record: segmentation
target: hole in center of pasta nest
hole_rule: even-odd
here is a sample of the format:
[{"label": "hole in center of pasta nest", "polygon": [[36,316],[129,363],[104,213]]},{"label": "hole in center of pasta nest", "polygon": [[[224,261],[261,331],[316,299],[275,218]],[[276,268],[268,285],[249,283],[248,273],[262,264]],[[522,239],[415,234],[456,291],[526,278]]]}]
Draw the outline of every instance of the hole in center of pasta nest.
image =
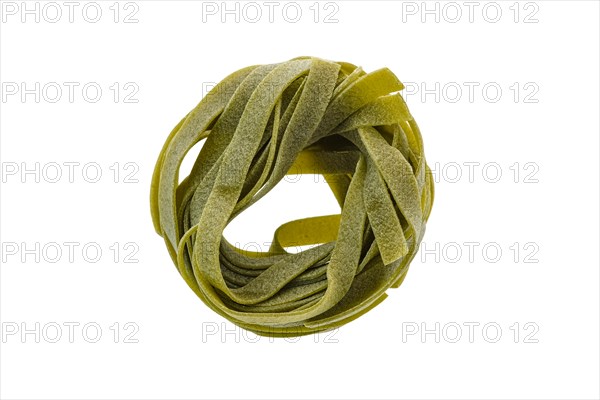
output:
[{"label": "hole in center of pasta nest", "polygon": [[[268,252],[270,248],[276,229],[287,222],[312,217],[338,214],[342,211],[335,197],[323,176],[315,174],[304,174],[300,175],[287,175],[269,192],[259,200],[235,218],[225,229],[224,235],[228,242],[242,250],[257,252]],[[312,247],[318,244],[305,245],[298,243],[283,247],[290,253],[297,253]]]}]

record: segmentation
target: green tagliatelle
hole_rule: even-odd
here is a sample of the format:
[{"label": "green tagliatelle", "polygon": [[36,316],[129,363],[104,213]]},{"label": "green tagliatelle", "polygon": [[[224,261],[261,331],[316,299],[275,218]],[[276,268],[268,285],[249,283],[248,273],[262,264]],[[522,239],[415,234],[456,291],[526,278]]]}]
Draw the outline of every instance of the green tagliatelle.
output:
[{"label": "green tagliatelle", "polygon": [[[387,289],[401,284],[423,235],[433,200],[433,182],[425,160],[420,132],[399,92],[404,86],[387,67],[368,74],[352,64],[309,57],[301,57],[283,63],[248,67],[231,74],[216,86],[171,132],[159,156],[152,179],[151,208],[155,229],[164,239],[169,252],[181,275],[203,302],[216,312],[239,326],[261,335],[274,336],[297,336],[339,327],[365,313],[383,300]],[[229,222],[271,190],[286,173],[323,174],[341,208],[341,214],[315,217],[288,222],[276,230],[271,248],[267,253],[242,251],[226,241],[222,233]],[[205,140],[189,175],[179,184],[179,168],[186,154],[194,145]],[[298,253],[288,253],[285,247],[316,245]]]}]

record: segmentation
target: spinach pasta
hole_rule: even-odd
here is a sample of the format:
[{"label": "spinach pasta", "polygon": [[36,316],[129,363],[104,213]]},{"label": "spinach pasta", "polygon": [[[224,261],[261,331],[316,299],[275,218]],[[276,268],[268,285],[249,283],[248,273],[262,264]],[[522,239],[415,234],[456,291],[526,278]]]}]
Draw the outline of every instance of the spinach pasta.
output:
[{"label": "spinach pasta", "polygon": [[[402,282],[425,231],[433,200],[433,183],[424,155],[420,131],[399,92],[404,86],[388,68],[367,73],[355,65],[309,57],[301,57],[282,63],[247,67],[231,74],[218,84],[172,130],[158,157],[151,184],[151,211],[155,229],[163,237],[172,259],[185,281],[203,302],[217,313],[243,328],[266,336],[296,336],[332,329],[355,319],[381,302],[387,289],[398,287]],[[284,176],[291,172],[323,175],[341,208],[340,214],[314,217],[285,223],[275,231],[272,245],[268,252],[241,251],[222,236],[228,223],[270,191]],[[179,168],[188,151],[201,140],[203,145],[189,174],[179,183]],[[285,250],[293,245],[306,246],[306,250],[294,253]]]}]

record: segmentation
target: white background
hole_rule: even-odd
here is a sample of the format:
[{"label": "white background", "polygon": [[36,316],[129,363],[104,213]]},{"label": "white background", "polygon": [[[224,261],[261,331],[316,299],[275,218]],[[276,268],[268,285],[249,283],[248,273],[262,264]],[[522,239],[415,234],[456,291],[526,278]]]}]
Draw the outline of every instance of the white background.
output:
[{"label": "white background", "polygon": [[[470,18],[465,3],[426,3],[437,14],[423,14],[423,3],[344,1],[326,3],[300,2],[300,20],[280,1],[270,23],[267,5],[257,2],[263,17],[254,24],[255,10],[239,2],[238,15],[223,15],[222,3],[138,1],[128,5],[99,2],[102,14],[98,23],[86,22],[79,2],[69,23],[68,7],[58,2],[63,17],[54,24],[55,10],[38,2],[39,16],[22,14],[22,3],[2,2],[0,79],[2,83],[1,126],[2,189],[1,194],[1,316],[2,326],[0,390],[1,398],[143,398],[147,399],[192,398],[599,398],[598,121],[599,99],[599,6],[596,1],[568,2],[558,1],[477,3]],[[403,285],[371,312],[335,332],[293,340],[258,338],[227,323],[199,301],[174,269],[161,238],[154,233],[149,212],[149,185],[154,162],[170,130],[203,96],[203,88],[248,65],[278,62],[302,55],[353,62],[368,71],[387,66],[407,85],[406,100],[422,130],[428,162],[436,174],[436,198],[424,242]],[[323,183],[305,175],[296,182],[284,182],[229,227],[225,236],[242,247],[269,242],[274,228],[287,220],[336,212],[337,205]],[[94,103],[82,96],[83,85],[101,86],[102,96]],[[97,263],[81,254],[84,246],[103,250]],[[102,178],[93,184],[94,169],[81,173],[87,163],[101,168]],[[21,98],[21,83],[35,92],[36,81],[40,86],[38,103],[34,93]],[[79,163],[70,183],[66,163]],[[60,100],[52,104],[56,84],[64,89]],[[77,83],[71,103],[65,82]],[[54,184],[55,163],[61,166],[62,178]],[[76,242],[72,261],[64,242]],[[41,172],[22,175],[23,166],[34,170],[37,162]],[[102,328],[102,336],[94,344],[94,327]],[[77,323],[71,342],[67,323]],[[94,19],[94,9],[87,5],[88,19]],[[56,326],[63,332],[55,344]],[[458,326],[463,334],[453,344]]]}]

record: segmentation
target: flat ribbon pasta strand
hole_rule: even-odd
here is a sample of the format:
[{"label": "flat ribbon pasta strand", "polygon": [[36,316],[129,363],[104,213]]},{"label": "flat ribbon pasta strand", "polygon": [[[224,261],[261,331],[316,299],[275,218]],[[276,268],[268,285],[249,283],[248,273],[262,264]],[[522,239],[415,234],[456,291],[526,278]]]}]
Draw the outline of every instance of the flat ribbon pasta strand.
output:
[{"label": "flat ribbon pasta strand", "polygon": [[[171,258],[187,284],[208,307],[237,325],[260,335],[278,337],[297,336],[333,329],[349,322],[370,310],[386,297],[386,290],[401,284],[424,234],[434,195],[431,173],[426,163],[420,131],[399,92],[404,86],[388,68],[368,73],[350,63],[329,61],[311,57],[300,57],[283,63],[248,67],[229,75],[177,124],[168,137],[159,155],[152,178],[150,204],[155,231],[163,237]],[[341,214],[320,216],[287,222],[276,229],[269,252],[248,252],[235,247],[222,236],[229,222],[269,192],[285,174],[323,174],[341,208]],[[187,153],[199,142],[204,142],[190,174],[179,183],[179,169]],[[309,246],[308,250],[292,253],[285,249],[293,246]]]}]

